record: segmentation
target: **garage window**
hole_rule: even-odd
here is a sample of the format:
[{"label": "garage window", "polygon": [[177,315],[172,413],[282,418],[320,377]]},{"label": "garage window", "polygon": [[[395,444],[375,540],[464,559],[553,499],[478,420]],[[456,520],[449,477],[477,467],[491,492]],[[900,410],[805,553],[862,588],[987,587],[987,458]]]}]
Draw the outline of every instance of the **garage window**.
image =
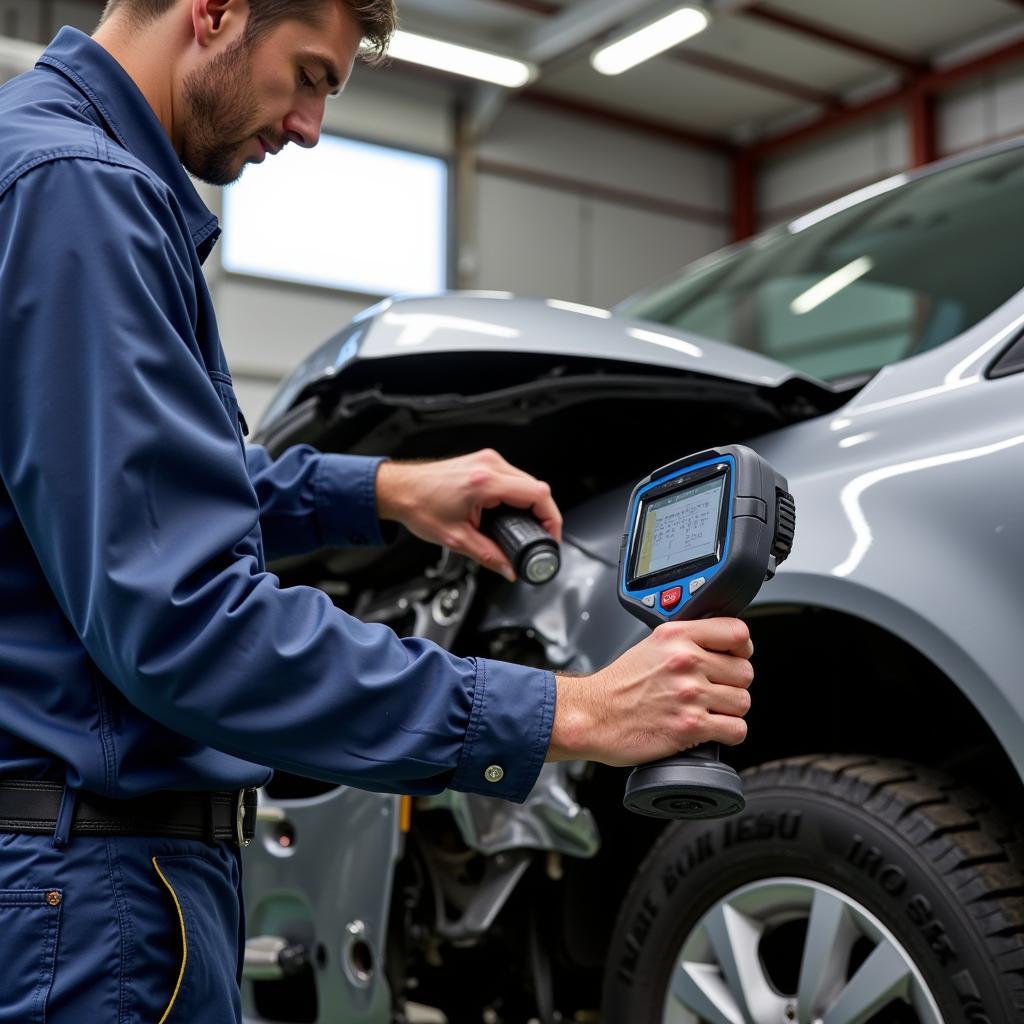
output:
[{"label": "garage window", "polygon": [[290,146],[258,167],[252,167],[224,193],[222,263],[229,272],[384,296],[401,292],[427,293],[442,290],[447,286],[448,246],[448,165],[442,158],[325,135],[313,151]]}]

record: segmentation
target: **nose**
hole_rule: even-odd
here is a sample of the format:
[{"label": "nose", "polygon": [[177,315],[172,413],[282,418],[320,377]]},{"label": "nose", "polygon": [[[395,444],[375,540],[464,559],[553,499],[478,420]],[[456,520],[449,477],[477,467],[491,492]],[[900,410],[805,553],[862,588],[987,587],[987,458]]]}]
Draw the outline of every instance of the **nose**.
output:
[{"label": "nose", "polygon": [[314,148],[319,141],[324,113],[324,101],[318,101],[315,105],[309,104],[298,106],[287,115],[283,124],[286,140],[294,143],[304,148]]}]

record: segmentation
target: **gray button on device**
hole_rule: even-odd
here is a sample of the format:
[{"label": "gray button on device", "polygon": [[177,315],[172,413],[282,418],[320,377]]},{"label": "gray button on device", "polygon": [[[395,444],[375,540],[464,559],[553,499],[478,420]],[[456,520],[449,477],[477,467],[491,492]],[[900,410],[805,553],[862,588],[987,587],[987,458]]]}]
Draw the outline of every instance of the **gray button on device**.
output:
[{"label": "gray button on device", "polygon": [[647,607],[651,608],[655,606],[656,598],[657,594],[652,594],[642,598],[642,603]]},{"label": "gray button on device", "polygon": [[493,783],[500,782],[504,776],[504,772],[503,768],[497,765],[491,765],[486,769],[484,774],[487,781]]},{"label": "gray button on device", "polygon": [[706,584],[706,577],[698,577],[698,578],[691,580],[689,584],[689,593],[692,595],[703,586]]}]

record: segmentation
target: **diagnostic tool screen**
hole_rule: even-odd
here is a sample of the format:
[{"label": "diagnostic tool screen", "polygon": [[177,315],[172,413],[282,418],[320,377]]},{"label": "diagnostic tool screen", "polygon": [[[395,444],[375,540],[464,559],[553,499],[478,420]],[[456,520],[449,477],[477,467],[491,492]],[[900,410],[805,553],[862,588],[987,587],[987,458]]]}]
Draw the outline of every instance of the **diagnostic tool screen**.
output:
[{"label": "diagnostic tool screen", "polygon": [[727,477],[723,474],[645,503],[640,531],[640,545],[633,578],[638,578],[715,554],[717,548],[721,508]]}]

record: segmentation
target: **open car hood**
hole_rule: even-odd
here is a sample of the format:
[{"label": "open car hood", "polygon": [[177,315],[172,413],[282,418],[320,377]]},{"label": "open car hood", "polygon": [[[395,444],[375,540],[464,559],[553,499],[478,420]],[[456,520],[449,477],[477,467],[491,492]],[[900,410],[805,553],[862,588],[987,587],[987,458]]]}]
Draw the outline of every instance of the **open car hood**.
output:
[{"label": "open car hood", "polygon": [[[498,367],[488,373],[488,359],[506,365],[509,356],[531,357],[531,361],[611,367],[633,367],[646,373],[694,376],[753,386],[762,392],[778,388],[790,395],[799,394],[811,405],[834,406],[837,395],[828,385],[753,352],[647,322],[619,317],[605,310],[556,301],[519,298],[503,293],[461,292],[430,297],[387,299],[363,312],[298,366],[275,395],[260,425],[260,434],[270,430],[294,405],[315,392],[356,383],[387,374],[386,360],[404,364],[413,356],[423,366],[423,356],[461,357],[462,362],[479,362],[478,392],[492,391],[500,382]],[[436,390],[436,378],[428,386]]]}]

